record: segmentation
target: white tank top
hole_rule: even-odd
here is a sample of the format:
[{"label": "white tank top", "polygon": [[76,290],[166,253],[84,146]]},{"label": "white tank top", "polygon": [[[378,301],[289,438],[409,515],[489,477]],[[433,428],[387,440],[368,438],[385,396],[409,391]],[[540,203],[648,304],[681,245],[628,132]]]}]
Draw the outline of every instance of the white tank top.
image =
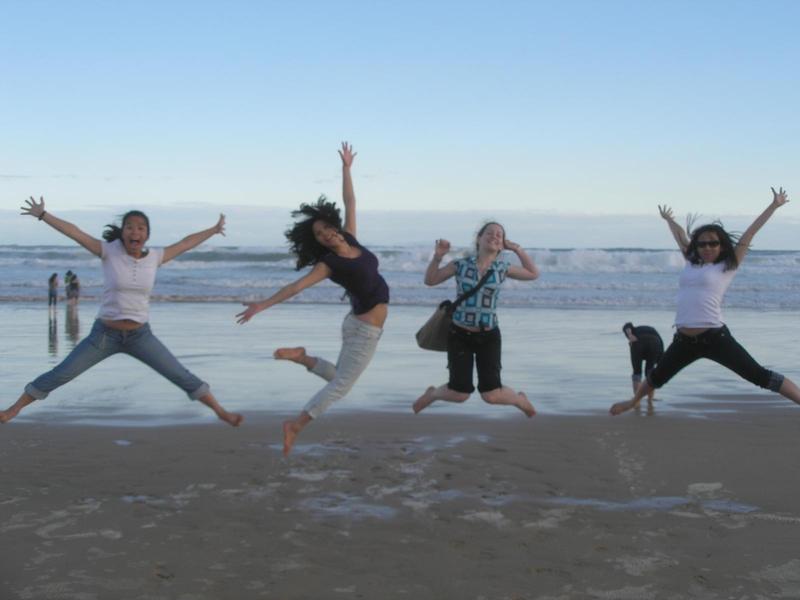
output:
[{"label": "white tank top", "polygon": [[127,253],[121,240],[110,242],[102,242],[102,251],[101,256],[104,275],[104,286],[102,300],[97,317],[100,319],[115,320],[129,319],[141,323],[146,323],[149,318],[149,301],[151,292],[155,282],[156,272],[162,261],[164,252],[163,248],[149,249],[148,254],[138,260]]},{"label": "white tank top", "polygon": [[712,264],[694,265],[687,261],[685,267],[680,276],[677,300],[677,311],[675,322],[675,327],[702,328],[717,328],[723,326],[721,306],[724,295],[736,273],[735,269],[725,270],[725,262]]}]

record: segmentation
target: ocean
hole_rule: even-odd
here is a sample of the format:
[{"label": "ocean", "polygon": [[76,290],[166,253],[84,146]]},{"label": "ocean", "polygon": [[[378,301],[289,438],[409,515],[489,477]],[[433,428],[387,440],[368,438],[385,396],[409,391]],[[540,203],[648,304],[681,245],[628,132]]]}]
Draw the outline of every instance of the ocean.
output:
[{"label": "ocean", "polygon": [[[613,402],[631,397],[629,351],[620,327],[627,321],[655,326],[669,342],[681,261],[678,251],[636,249],[558,250],[532,249],[531,254],[543,273],[535,282],[508,281],[500,297],[499,316],[503,339],[503,383],[528,394],[543,419],[549,414],[603,414]],[[296,365],[271,359],[275,347],[304,344],[312,354],[335,360],[340,345],[340,323],[349,309],[340,287],[326,282],[304,292],[293,301],[268,309],[243,326],[234,322],[243,300],[263,298],[298,276],[291,257],[281,248],[205,248],[189,253],[160,269],[151,307],[151,324],[156,335],[194,372],[209,383],[222,404],[231,410],[296,413],[323,382]],[[25,384],[60,361],[92,327],[102,283],[100,261],[80,248],[63,246],[0,246],[4,277],[0,281],[0,317],[4,325],[0,346],[0,369],[5,407],[15,400]],[[333,407],[333,411],[410,412],[412,403],[426,386],[446,382],[446,355],[417,349],[412,336],[440,300],[455,296],[452,281],[430,289],[421,283],[431,248],[379,247],[375,250],[392,293],[390,313],[375,359],[348,397]],[[130,357],[115,355],[28,408],[18,418],[31,422],[151,425],[213,421],[210,411],[186,399],[182,392]],[[764,365],[799,381],[796,341],[800,335],[800,252],[753,251],[728,291],[723,312],[734,336]],[[699,360],[657,393],[656,413],[705,418],[749,408],[777,410],[796,408],[787,400],[754,387],[714,363]],[[74,312],[62,302],[52,315],[46,308],[48,276],[71,269],[81,277],[83,296]],[[476,394],[463,405],[434,404],[427,412],[482,415],[488,418],[525,418],[514,408],[486,406]]]},{"label": "ocean", "polygon": [[[607,248],[603,249],[528,249],[543,276],[535,282],[508,281],[502,290],[501,303],[506,306],[548,308],[673,308],[679,272],[684,263],[677,250]],[[158,302],[233,302],[266,297],[298,276],[292,258],[284,248],[232,247],[202,247],[177,258],[160,269],[152,300]],[[0,265],[4,274],[0,281],[0,302],[35,302],[47,297],[47,278],[55,271],[62,275],[69,269],[79,274],[84,299],[97,300],[102,290],[102,273],[99,260],[78,246],[7,246],[0,246]],[[800,310],[800,251],[756,251],[751,252],[727,294],[726,307],[763,310]],[[429,305],[455,294],[452,281],[431,289],[421,282],[433,249],[429,246],[421,247],[370,247],[379,258],[382,273],[390,285],[392,305]],[[324,282],[296,297],[292,302],[333,304],[342,303],[341,288],[329,282]],[[463,256],[467,249],[462,248],[449,256]]]}]

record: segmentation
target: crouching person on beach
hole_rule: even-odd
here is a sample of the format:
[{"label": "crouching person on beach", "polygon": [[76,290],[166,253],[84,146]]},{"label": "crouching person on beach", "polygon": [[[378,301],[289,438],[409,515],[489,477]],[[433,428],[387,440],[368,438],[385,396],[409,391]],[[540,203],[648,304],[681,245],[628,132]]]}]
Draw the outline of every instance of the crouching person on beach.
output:
[{"label": "crouching person on beach", "polygon": [[675,324],[677,330],[671,343],[655,367],[639,385],[632,399],[612,405],[609,413],[617,415],[639,406],[642,398],[664,385],[682,369],[700,358],[708,358],[726,367],[753,384],[777,392],[800,405],[800,390],[795,383],[781,374],[767,369],[759,364],[733,337],[722,319],[721,305],[726,291],[746,256],[753,238],[776,210],[789,201],[786,193],[782,188],[777,192],[773,189],[773,200],[738,239],[717,223],[707,224],[689,231],[690,235],[674,220],[672,210],[666,206],[659,206],[660,215],[666,222],[686,262],[680,277]]},{"label": "crouching person on beach", "polygon": [[21,211],[44,222],[101,258],[104,276],[103,296],[97,318],[89,336],[80,342],[62,362],[27,385],[24,392],[10,408],[0,412],[0,424],[15,418],[20,410],[34,401],[46,398],[50,392],[70,381],[105,358],[120,352],[128,354],[148,365],[186,392],[191,399],[198,400],[213,410],[220,419],[236,427],[243,421],[241,415],[229,412],[219,405],[206,383],[185,368],[153,334],[148,323],[150,295],[155,281],[157,268],[216,234],[224,234],[224,216],[211,228],[195,233],[168,247],[147,249],[145,245],[150,235],[149,219],[141,211],[130,211],[123,216],[121,227],[109,224],[103,234],[104,241],[93,238],[73,224],[58,218],[46,211],[43,198],[38,203],[32,197]]},{"label": "crouching person on beach", "polygon": [[[539,270],[521,246],[506,239],[504,229],[499,223],[489,222],[478,231],[476,242],[476,254],[462,259],[453,260],[443,267],[438,266],[450,249],[450,242],[442,239],[436,241],[434,254],[425,274],[424,284],[431,286],[437,285],[455,276],[458,295],[467,294],[477,286],[486,274],[490,272],[481,288],[458,306],[453,315],[447,342],[449,382],[438,387],[431,386],[413,403],[413,412],[418,413],[437,400],[459,403],[466,401],[474,390],[473,379],[473,363],[477,365],[479,393],[486,403],[515,406],[530,418],[535,415],[534,407],[523,392],[517,392],[501,383],[501,336],[496,313],[497,300],[501,286],[507,277],[520,280],[533,280],[539,277]],[[517,253],[522,266],[512,265],[500,257],[503,249]]]},{"label": "crouching person on beach", "polygon": [[238,323],[243,324],[260,312],[284,301],[328,278],[345,289],[350,298],[352,310],[345,318],[342,327],[342,346],[336,365],[322,358],[308,355],[304,347],[280,348],[274,354],[275,359],[288,360],[299,364],[329,382],[306,405],[296,418],[283,423],[283,451],[285,456],[290,452],[298,434],[314,419],[318,417],[333,403],[346,395],[369,364],[376,350],[388,312],[389,287],[378,271],[378,258],[356,240],[356,207],[351,168],[355,154],[349,144],[343,143],[340,152],[343,171],[343,200],[345,208],[345,219],[342,225],[340,212],[336,205],[322,197],[315,204],[304,204],[291,216],[303,218],[285,233],[297,258],[296,269],[313,266],[309,273],[260,302],[246,303],[247,309],[237,315]]}]

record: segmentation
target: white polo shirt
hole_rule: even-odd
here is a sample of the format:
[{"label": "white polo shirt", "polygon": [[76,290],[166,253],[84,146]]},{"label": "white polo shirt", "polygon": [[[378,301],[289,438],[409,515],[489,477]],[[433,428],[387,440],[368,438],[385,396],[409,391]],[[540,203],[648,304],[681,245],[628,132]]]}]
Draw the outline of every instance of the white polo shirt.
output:
[{"label": "white polo shirt", "polygon": [[121,240],[110,242],[102,242],[101,258],[104,275],[104,286],[102,300],[97,317],[100,319],[113,320],[129,319],[141,323],[146,323],[149,318],[149,301],[151,292],[155,282],[156,272],[162,261],[164,252],[163,248],[150,248],[144,257],[137,259],[127,253]]},{"label": "white polo shirt", "polygon": [[736,269],[725,270],[725,262],[711,264],[695,265],[687,261],[684,269],[680,276],[677,300],[677,312],[675,322],[675,327],[702,328],[718,328],[723,326],[721,306],[724,296],[736,273]]}]

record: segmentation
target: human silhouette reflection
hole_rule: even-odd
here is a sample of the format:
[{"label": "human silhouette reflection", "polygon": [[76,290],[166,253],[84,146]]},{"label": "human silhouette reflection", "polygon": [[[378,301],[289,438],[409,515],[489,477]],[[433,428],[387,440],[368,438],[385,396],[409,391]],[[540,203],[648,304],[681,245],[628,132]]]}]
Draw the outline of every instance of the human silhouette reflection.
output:
[{"label": "human silhouette reflection", "polygon": [[75,303],[67,303],[66,310],[65,332],[71,348],[74,348],[80,338],[80,326],[78,308]]},{"label": "human silhouette reflection", "polygon": [[48,347],[48,351],[51,356],[57,356],[58,352],[58,342],[57,323],[57,319],[55,311],[49,311]]}]

